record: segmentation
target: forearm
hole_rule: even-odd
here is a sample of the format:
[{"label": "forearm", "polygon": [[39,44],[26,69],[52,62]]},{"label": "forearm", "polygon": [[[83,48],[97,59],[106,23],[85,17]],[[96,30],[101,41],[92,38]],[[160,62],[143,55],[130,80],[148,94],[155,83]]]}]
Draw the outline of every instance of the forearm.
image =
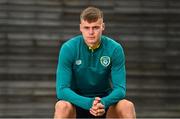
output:
[{"label": "forearm", "polygon": [[64,89],[59,89],[61,90],[57,93],[57,97],[58,99],[68,101],[75,105],[87,110],[88,110],[92,107],[92,103],[94,99],[92,98],[90,98],[82,96],[79,95],[69,88],[62,88]]},{"label": "forearm", "polygon": [[107,108],[112,105],[116,103],[120,100],[121,100],[125,97],[126,93],[125,89],[122,87],[120,88],[114,89],[108,96],[104,97],[101,99],[103,104],[105,107],[106,108]]}]

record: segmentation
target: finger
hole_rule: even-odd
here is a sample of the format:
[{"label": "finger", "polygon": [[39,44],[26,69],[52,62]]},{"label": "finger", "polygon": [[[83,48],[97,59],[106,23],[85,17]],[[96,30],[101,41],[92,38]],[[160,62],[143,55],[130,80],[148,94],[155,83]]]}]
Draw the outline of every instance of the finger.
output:
[{"label": "finger", "polygon": [[99,109],[104,109],[104,105],[101,103],[97,103],[96,107]]},{"label": "finger", "polygon": [[91,108],[90,111],[95,115],[96,114],[97,116],[98,113],[103,114],[105,113],[105,109],[103,109]]},{"label": "finger", "polygon": [[97,116],[103,116],[104,113],[97,113],[96,117]]},{"label": "finger", "polygon": [[92,109],[95,111],[99,109],[104,109],[104,105],[100,103],[96,103],[98,104],[92,106]]},{"label": "finger", "polygon": [[100,109],[98,110],[97,111],[97,116],[102,116],[105,112],[105,110],[104,109]]},{"label": "finger", "polygon": [[95,116],[102,116],[104,113],[104,111],[98,112],[100,113],[95,112],[92,110],[90,110],[90,113]]},{"label": "finger", "polygon": [[98,103],[98,101],[96,100],[93,101],[93,106],[97,105]]},{"label": "finger", "polygon": [[89,110],[92,115],[97,116],[97,111],[96,111],[91,108],[90,110]]},{"label": "finger", "polygon": [[105,113],[105,109],[99,109],[98,108],[97,113],[104,114]]},{"label": "finger", "polygon": [[95,97],[95,100],[99,100],[100,102],[101,98],[99,97]]},{"label": "finger", "polygon": [[95,105],[100,102],[101,98],[97,97],[96,96],[94,102],[93,100],[93,105]]},{"label": "finger", "polygon": [[101,98],[99,97],[95,97],[95,100],[98,102],[102,101],[101,100]]},{"label": "finger", "polygon": [[98,110],[99,107],[97,105],[93,105],[91,108],[95,111]]}]

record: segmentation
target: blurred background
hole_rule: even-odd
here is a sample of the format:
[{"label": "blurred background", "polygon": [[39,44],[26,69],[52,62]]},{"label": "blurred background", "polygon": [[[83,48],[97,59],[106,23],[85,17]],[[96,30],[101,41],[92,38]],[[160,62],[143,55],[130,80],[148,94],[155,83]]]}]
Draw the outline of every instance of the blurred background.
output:
[{"label": "blurred background", "polygon": [[79,19],[80,11],[90,5],[96,6],[103,10],[104,12],[106,27],[105,34],[117,40],[124,48],[126,56],[127,78],[127,98],[135,103],[137,117],[141,118],[149,117],[153,118],[176,117],[180,117],[180,31],[180,0],[92,0],[0,0],[0,118],[52,118],[54,111],[54,105],[56,101],[55,82],[55,76],[59,50],[63,42],[80,33],[79,30]]}]

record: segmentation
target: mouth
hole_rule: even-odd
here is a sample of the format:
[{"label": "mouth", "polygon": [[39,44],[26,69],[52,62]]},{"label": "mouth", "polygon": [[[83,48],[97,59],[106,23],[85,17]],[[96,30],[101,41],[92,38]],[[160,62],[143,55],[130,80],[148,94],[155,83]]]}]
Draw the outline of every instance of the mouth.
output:
[{"label": "mouth", "polygon": [[87,37],[90,39],[94,39],[96,37]]}]

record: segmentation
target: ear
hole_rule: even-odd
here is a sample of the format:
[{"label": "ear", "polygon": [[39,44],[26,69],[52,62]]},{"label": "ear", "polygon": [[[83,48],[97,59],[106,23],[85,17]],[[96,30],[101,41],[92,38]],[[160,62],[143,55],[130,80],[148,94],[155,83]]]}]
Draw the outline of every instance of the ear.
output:
[{"label": "ear", "polygon": [[79,27],[79,28],[82,33],[82,26],[80,22]]},{"label": "ear", "polygon": [[105,30],[105,23],[102,24],[102,29]]}]

